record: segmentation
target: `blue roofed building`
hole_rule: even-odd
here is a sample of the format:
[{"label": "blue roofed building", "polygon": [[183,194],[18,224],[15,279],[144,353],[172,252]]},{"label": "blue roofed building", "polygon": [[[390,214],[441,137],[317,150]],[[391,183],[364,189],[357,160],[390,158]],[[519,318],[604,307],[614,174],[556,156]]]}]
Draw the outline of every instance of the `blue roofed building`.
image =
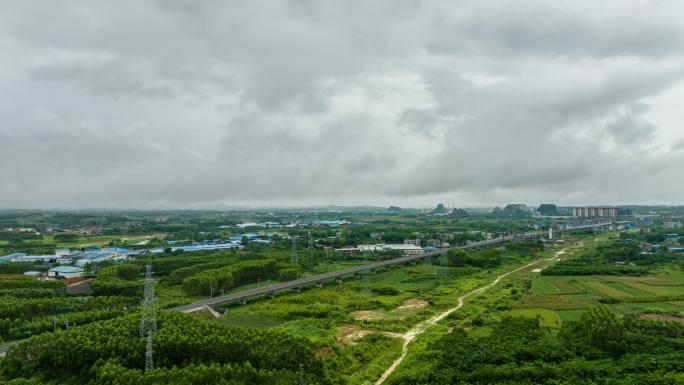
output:
[{"label": "blue roofed building", "polygon": [[0,256],[0,263],[9,262],[11,262],[14,258],[23,257],[27,255],[26,253],[11,253],[13,254],[9,254],[2,256]]},{"label": "blue roofed building", "polygon": [[120,255],[128,255],[131,251],[128,249],[117,247],[108,247],[110,248],[105,248],[100,251],[105,252],[109,252]]},{"label": "blue roofed building", "polygon": [[84,270],[82,267],[74,266],[58,266],[48,270],[48,277],[57,278],[71,278],[82,277]]},{"label": "blue roofed building", "polygon": [[116,254],[110,251],[88,251],[86,252],[78,253],[73,255],[72,258],[76,260],[76,266],[84,266],[89,263],[95,263],[114,259],[116,256]]}]

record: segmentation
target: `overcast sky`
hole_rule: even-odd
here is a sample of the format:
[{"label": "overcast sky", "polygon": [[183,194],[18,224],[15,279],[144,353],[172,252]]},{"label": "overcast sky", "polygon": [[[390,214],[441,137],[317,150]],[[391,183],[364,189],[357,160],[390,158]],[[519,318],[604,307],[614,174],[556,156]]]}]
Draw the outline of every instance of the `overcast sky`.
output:
[{"label": "overcast sky", "polygon": [[324,1],[320,0],[262,1],[51,1],[5,0],[0,5],[0,207],[46,208],[59,207],[200,207],[214,202],[229,205],[280,205],[359,204],[431,206],[440,201],[458,206],[554,203],[563,204],[684,203],[684,1],[632,1]]}]

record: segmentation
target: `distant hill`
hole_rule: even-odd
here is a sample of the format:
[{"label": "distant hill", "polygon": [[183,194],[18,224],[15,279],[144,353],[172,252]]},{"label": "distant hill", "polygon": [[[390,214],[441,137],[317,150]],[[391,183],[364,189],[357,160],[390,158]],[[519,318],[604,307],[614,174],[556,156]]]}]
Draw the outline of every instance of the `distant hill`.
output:
[{"label": "distant hill", "polygon": [[532,214],[531,210],[524,204],[509,204],[502,210],[501,214],[508,216],[524,216]]},{"label": "distant hill", "polygon": [[558,216],[559,214],[557,207],[555,204],[541,204],[537,210],[537,211],[540,215],[547,216]]}]

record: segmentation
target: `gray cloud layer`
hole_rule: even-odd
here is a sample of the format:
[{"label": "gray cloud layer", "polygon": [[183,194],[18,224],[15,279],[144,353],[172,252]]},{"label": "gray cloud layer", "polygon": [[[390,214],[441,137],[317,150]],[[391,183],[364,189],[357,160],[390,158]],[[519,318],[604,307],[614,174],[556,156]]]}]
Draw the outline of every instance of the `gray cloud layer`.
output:
[{"label": "gray cloud layer", "polygon": [[287,204],[358,203],[420,205],[440,200],[460,205],[501,204],[509,201],[575,203],[681,203],[684,133],[681,129],[682,113],[660,107],[684,101],[684,7],[678,1],[520,1],[384,1],[365,3],[333,1],[171,1],[63,2],[7,1],[0,5],[0,159],[0,207],[106,206],[119,207],[184,206],[210,202],[233,204]]}]

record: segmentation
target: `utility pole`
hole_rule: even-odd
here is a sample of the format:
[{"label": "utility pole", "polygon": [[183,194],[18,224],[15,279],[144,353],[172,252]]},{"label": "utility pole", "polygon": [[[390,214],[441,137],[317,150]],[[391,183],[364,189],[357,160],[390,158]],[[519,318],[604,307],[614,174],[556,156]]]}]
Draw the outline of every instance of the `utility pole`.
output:
[{"label": "utility pole", "polygon": [[152,265],[146,265],[146,274],[144,290],[144,296],[141,315],[140,326],[140,338],[146,338],[145,367],[145,371],[153,369],[154,335],[157,330],[156,314],[157,302],[154,290],[154,284],[152,278]]}]

